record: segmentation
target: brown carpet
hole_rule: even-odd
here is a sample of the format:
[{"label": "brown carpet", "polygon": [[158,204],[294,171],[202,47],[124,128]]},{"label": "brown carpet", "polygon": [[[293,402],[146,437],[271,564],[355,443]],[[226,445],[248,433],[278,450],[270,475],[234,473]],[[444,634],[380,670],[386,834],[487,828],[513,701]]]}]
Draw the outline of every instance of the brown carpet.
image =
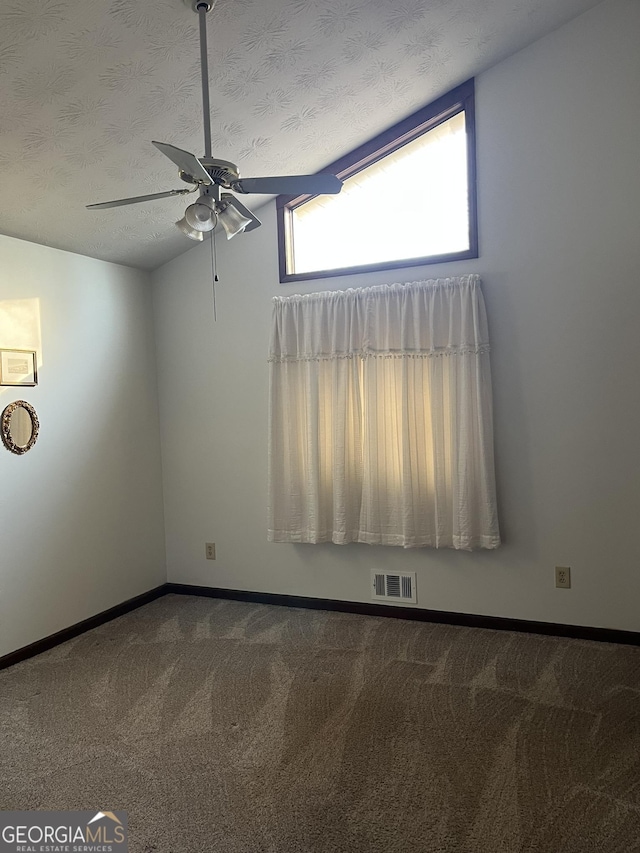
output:
[{"label": "brown carpet", "polygon": [[640,648],[171,595],[0,674],[0,808],[128,810],[132,853],[298,853],[304,851],[368,853],[629,853],[640,850]]}]

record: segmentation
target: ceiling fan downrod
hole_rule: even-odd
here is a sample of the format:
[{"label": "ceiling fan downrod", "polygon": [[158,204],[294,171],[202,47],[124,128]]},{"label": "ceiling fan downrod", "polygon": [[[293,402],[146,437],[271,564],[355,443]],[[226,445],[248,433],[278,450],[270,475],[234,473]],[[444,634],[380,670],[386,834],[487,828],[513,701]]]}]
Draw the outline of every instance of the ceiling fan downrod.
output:
[{"label": "ceiling fan downrod", "polygon": [[212,151],[211,137],[210,106],[208,67],[207,32],[206,16],[214,7],[216,0],[193,0],[193,9],[199,17],[200,50],[203,114],[205,157],[211,157]]}]

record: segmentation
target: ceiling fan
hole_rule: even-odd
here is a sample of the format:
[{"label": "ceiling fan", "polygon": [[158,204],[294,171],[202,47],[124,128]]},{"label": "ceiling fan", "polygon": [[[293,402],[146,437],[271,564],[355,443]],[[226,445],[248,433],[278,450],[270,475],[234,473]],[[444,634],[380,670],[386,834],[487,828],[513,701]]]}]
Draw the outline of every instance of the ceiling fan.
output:
[{"label": "ceiling fan", "polygon": [[198,200],[186,208],[184,217],[175,224],[187,237],[202,242],[205,233],[213,231],[217,223],[221,223],[229,239],[241,232],[250,231],[260,226],[262,222],[232,193],[256,193],[280,195],[314,195],[339,193],[343,182],[334,175],[326,173],[292,176],[241,178],[235,164],[212,157],[206,22],[206,16],[214,7],[216,0],[184,0],[199,16],[200,49],[205,155],[200,157],[169,144],[155,141],[151,143],[179,168],[179,177],[192,187],[88,205],[87,209],[105,209],[191,193],[199,191]]}]

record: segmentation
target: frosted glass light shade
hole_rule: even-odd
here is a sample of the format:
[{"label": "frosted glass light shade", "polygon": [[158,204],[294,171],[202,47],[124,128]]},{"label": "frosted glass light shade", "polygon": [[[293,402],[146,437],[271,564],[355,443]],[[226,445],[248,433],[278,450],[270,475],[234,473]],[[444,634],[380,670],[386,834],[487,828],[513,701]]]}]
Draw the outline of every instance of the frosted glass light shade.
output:
[{"label": "frosted glass light shade", "polygon": [[247,225],[251,224],[251,220],[238,211],[236,207],[230,203],[218,209],[218,218],[224,228],[228,240],[245,229]]},{"label": "frosted glass light shade", "polygon": [[195,241],[204,241],[203,232],[195,229],[190,226],[185,217],[175,223],[179,230],[186,236]]},{"label": "frosted glass light shade", "polygon": [[200,202],[196,202],[188,207],[185,212],[185,219],[187,223],[194,231],[205,232],[213,230],[216,224],[216,215],[213,209],[209,206]]}]

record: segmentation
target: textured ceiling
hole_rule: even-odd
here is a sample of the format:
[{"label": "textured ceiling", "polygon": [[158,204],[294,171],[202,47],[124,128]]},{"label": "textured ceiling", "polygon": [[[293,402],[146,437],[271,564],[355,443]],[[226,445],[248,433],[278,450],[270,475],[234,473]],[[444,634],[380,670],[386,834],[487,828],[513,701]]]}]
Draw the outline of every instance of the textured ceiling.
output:
[{"label": "textured ceiling", "polygon": [[[104,211],[86,211],[84,204],[182,187],[176,168],[151,145],[152,138],[203,154],[197,15],[181,0],[2,0],[0,7],[0,229],[2,233],[120,263],[151,269],[193,246],[173,225],[191,199],[170,199]],[[208,17],[213,155],[237,163],[242,177],[313,172],[464,80],[597,4],[600,0],[219,0]],[[264,195],[242,197],[254,209],[266,200]]]}]

